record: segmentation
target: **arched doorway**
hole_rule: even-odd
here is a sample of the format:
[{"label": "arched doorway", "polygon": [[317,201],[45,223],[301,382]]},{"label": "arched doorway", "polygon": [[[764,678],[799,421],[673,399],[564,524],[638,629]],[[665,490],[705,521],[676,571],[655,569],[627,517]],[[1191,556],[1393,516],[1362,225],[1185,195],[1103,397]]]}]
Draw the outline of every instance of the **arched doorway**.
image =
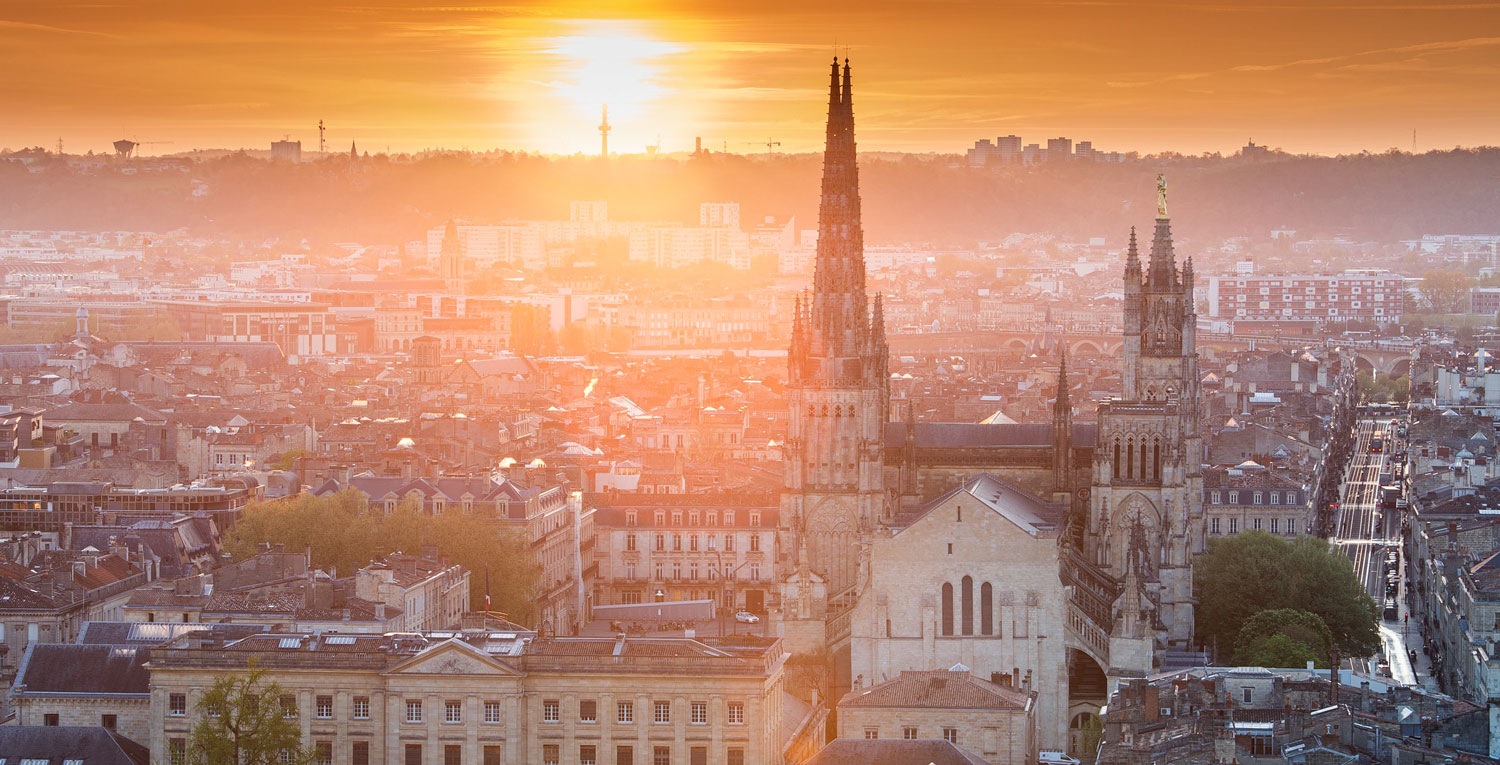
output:
[{"label": "arched doorway", "polygon": [[1099,738],[1102,734],[1102,722],[1099,717],[1100,710],[1107,701],[1108,680],[1103,669],[1097,661],[1088,654],[1075,648],[1068,648],[1067,656],[1069,696],[1068,701],[1069,726],[1068,731],[1068,754],[1085,763],[1093,763],[1096,754]]}]

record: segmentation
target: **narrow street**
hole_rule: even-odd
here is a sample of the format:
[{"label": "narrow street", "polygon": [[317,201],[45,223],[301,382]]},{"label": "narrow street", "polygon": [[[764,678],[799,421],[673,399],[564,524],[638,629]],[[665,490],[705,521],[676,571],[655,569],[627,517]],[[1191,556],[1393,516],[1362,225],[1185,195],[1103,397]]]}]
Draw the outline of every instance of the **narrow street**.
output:
[{"label": "narrow street", "polygon": [[[1400,519],[1396,510],[1380,508],[1382,479],[1392,480],[1387,471],[1394,467],[1391,454],[1399,448],[1396,433],[1397,419],[1362,417],[1357,422],[1354,450],[1340,493],[1340,504],[1336,516],[1334,537],[1329,540],[1350,556],[1357,577],[1380,611],[1381,655],[1374,657],[1349,659],[1348,664],[1351,668],[1389,677],[1402,684],[1413,685],[1426,680],[1412,664],[1410,650],[1421,646],[1421,637],[1417,625],[1408,621],[1403,582],[1405,562],[1401,557],[1399,539]],[[1395,586],[1388,586],[1390,571],[1396,571]],[[1376,438],[1381,439],[1381,450],[1372,451]],[[1395,598],[1394,607],[1386,608],[1388,598]]]}]

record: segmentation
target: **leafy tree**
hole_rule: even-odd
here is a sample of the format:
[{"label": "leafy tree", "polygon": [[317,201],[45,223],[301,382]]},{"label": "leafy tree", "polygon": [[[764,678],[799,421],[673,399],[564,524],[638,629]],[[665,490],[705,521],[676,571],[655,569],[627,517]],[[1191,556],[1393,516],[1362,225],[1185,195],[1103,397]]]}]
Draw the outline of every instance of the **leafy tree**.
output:
[{"label": "leafy tree", "polygon": [[476,609],[483,608],[487,570],[493,609],[522,624],[531,623],[537,617],[536,596],[540,567],[523,534],[495,518],[451,512],[435,516],[423,514],[413,498],[404,499],[390,514],[369,505],[363,495],[352,489],[322,497],[306,493],[293,498],[252,504],[244,510],[238,523],[225,535],[224,548],[237,561],[254,555],[262,543],[281,544],[293,551],[311,548],[311,565],[333,569],[346,576],[380,556],[396,551],[417,552],[423,544],[434,544],[440,553],[471,572],[470,605]]},{"label": "leafy tree", "polygon": [[1249,531],[1227,538],[1210,540],[1208,550],[1196,559],[1194,580],[1199,602],[1196,623],[1200,641],[1227,647],[1233,644],[1247,620],[1263,610],[1291,608],[1309,612],[1322,619],[1344,656],[1368,656],[1380,646],[1377,628],[1377,607],[1355,575],[1351,561],[1320,538],[1304,536],[1292,541],[1261,531]]},{"label": "leafy tree", "polygon": [[1296,664],[1275,664],[1264,661],[1268,645],[1280,650],[1284,644],[1270,642],[1272,638],[1283,637],[1307,650],[1308,658],[1318,662],[1318,666],[1326,667],[1333,641],[1332,635],[1323,620],[1315,614],[1295,609],[1270,609],[1258,613],[1247,619],[1236,638],[1234,662],[1241,665],[1278,666],[1304,666],[1306,660]]},{"label": "leafy tree", "polygon": [[1283,668],[1298,667],[1305,667],[1308,661],[1317,661],[1318,654],[1306,644],[1287,635],[1279,633],[1258,638],[1254,641],[1242,652],[1236,654],[1235,663],[1241,666],[1253,666]]},{"label": "leafy tree", "polygon": [[284,717],[280,703],[284,693],[279,685],[265,680],[263,670],[252,663],[246,675],[219,676],[203,694],[199,704],[200,720],[192,727],[185,758],[190,765],[276,765],[280,763],[310,763],[313,754],[302,747],[300,727],[295,719]]},{"label": "leafy tree", "polygon": [[1468,308],[1468,292],[1474,282],[1472,278],[1461,273],[1443,270],[1429,270],[1423,275],[1420,290],[1424,306],[1433,312],[1447,314],[1464,313]]},{"label": "leafy tree", "polygon": [[275,456],[270,462],[269,467],[273,470],[288,471],[292,470],[297,459],[312,456],[311,453],[303,449],[293,449]]}]

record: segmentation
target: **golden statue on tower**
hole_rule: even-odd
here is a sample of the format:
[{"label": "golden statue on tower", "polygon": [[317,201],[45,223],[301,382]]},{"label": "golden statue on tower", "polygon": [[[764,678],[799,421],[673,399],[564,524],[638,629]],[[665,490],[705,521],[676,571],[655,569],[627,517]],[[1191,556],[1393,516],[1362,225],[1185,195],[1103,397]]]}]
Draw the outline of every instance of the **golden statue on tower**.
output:
[{"label": "golden statue on tower", "polygon": [[1157,216],[1160,220],[1168,218],[1167,207],[1167,183],[1164,174],[1158,174],[1157,181],[1157,205],[1158,209]]}]

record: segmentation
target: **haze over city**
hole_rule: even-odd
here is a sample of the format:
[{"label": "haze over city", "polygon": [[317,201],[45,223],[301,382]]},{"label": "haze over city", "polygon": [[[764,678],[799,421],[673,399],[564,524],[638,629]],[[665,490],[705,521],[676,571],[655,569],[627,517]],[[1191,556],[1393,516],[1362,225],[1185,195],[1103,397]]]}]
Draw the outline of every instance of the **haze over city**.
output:
[{"label": "haze over city", "polygon": [[1500,2],[1336,2],[784,2],[21,2],[0,1],[0,765],[1500,765],[1500,30]]},{"label": "haze over city", "polygon": [[1484,145],[1500,120],[1500,6],[1489,2],[1138,2],[723,2],[482,2],[437,6],[407,2],[8,2],[0,4],[0,67],[14,73],[0,87],[7,109],[0,146],[55,145],[103,151],[119,137],[167,143],[142,147],[146,153],[255,146],[284,134],[311,143],[318,120],[326,120],[332,145],[407,152],[439,147],[568,153],[593,150],[601,103],[609,102],[618,151],[688,151],[697,135],[714,147],[749,153],[769,139],[789,153],[818,150],[822,116],[805,63],[837,51],[862,59],[862,148],[875,151],[958,152],[977,134],[1082,135],[1121,151],[1232,152],[1248,138],[1295,153],[1349,153],[1414,147],[1421,150]]}]

